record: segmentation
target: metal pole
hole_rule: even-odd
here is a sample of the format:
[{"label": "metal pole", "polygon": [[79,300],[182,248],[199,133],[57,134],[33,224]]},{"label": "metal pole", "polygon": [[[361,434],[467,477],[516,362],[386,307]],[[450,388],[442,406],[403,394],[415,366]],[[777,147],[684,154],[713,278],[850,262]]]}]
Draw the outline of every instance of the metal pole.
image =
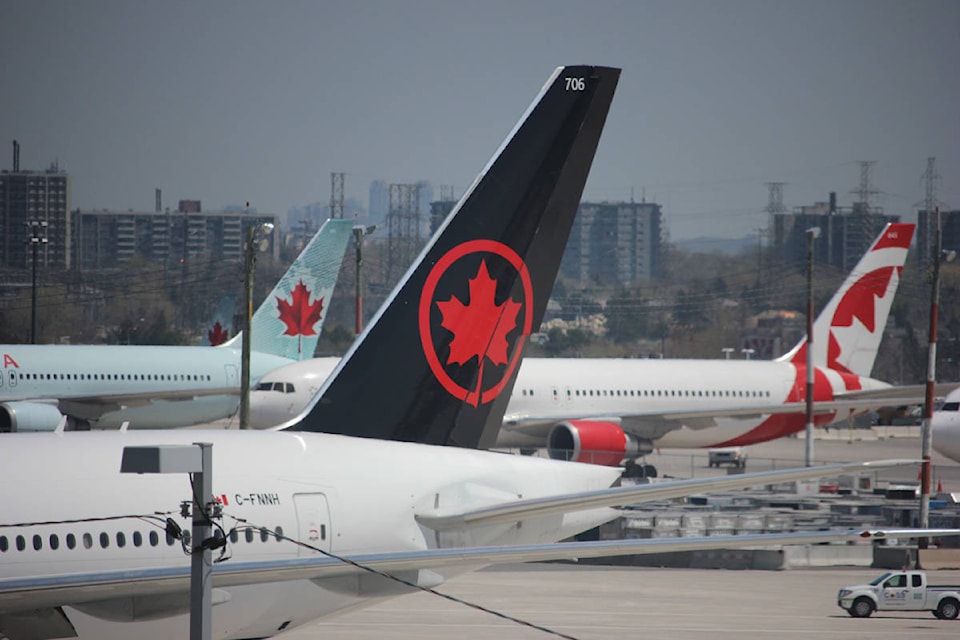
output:
[{"label": "metal pole", "polygon": [[[942,235],[939,206],[935,212],[935,232],[934,249],[932,255],[931,282],[932,280],[929,326],[928,361],[925,395],[924,414],[922,425],[922,449],[920,520],[919,527],[929,528],[929,507],[931,476],[931,453],[932,437],[931,422],[933,414],[935,380],[936,374],[936,349],[940,278],[940,267],[942,248]],[[927,549],[927,539],[922,538],[917,541],[920,549]],[[918,569],[920,564],[919,553],[917,560]]]},{"label": "metal pole", "polygon": [[362,331],[362,282],[361,277],[362,255],[362,248],[364,232],[364,228],[360,226],[354,226],[353,232],[355,247],[356,276],[355,295],[355,333],[359,336]]},{"label": "metal pole", "polygon": [[48,243],[46,232],[47,222],[35,219],[25,222],[30,230],[29,242],[32,250],[32,269],[31,308],[31,344],[37,344],[37,268],[38,250],[40,245]]},{"label": "metal pole", "polygon": [[37,263],[38,243],[35,232],[31,240],[32,250],[32,291],[31,314],[31,344],[37,344]]},{"label": "metal pole", "polygon": [[212,495],[212,443],[194,443],[201,451],[201,472],[191,473],[193,497],[192,495],[191,578],[190,598],[191,602],[190,625],[190,640],[212,640],[212,622],[211,618],[212,600],[212,554],[205,542],[211,538],[211,515],[209,511]]},{"label": "metal pole", "polygon": [[256,228],[252,226],[248,228],[244,251],[244,312],[242,332],[241,377],[239,424],[239,429],[248,429],[250,416],[249,394],[250,388],[250,362],[251,340],[252,300],[254,255],[254,244],[256,233]]},{"label": "metal pole", "polygon": [[812,466],[814,457],[813,412],[815,389],[815,374],[813,357],[814,337],[813,269],[814,259],[814,241],[819,235],[819,228],[815,227],[807,230],[808,243],[807,258],[807,326],[805,412],[806,416],[805,433],[805,467]]}]

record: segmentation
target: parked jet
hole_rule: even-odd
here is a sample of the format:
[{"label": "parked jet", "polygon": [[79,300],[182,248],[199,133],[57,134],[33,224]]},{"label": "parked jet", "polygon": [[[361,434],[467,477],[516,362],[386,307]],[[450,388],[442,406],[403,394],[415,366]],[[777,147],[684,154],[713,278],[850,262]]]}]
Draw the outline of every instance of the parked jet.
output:
[{"label": "parked jet", "polygon": [[933,413],[931,424],[931,439],[933,448],[938,452],[956,462],[960,462],[960,390],[956,390],[947,395],[941,407]]},{"label": "parked jet", "polygon": [[[158,428],[186,426],[229,417],[237,411],[241,362],[240,334],[213,348],[185,346],[79,345],[0,345],[0,432],[53,430],[65,416],[70,429],[117,427],[128,421],[133,428]],[[300,358],[312,356],[338,274],[352,226],[350,220],[329,220],[308,244],[255,313],[251,322],[251,380],[255,381],[266,372]]]},{"label": "parked jet", "polygon": [[[651,452],[656,447],[695,448],[749,445],[803,431],[805,423],[806,338],[789,353],[775,361],[743,360],[564,358],[524,358],[496,443],[498,447],[549,448],[550,456],[617,466],[626,460],[631,471],[638,470],[629,461]],[[814,330],[816,425],[825,425],[852,414],[922,398],[923,387],[895,388],[870,376],[914,229],[912,224],[887,225],[817,318]],[[316,358],[289,364],[264,375],[251,396],[251,424],[256,428],[276,427],[297,417],[336,365],[337,358]],[[648,466],[645,475],[655,475],[655,470]]]},{"label": "parked jet", "polygon": [[[0,633],[12,640],[69,637],[106,639],[187,637],[189,554],[222,547],[221,561],[212,567],[214,638],[266,638],[324,615],[364,606],[490,563],[625,553],[632,549],[691,548],[881,537],[887,532],[819,532],[760,537],[555,543],[616,515],[609,507],[641,499],[868,469],[897,463],[842,465],[630,487],[610,487],[620,473],[607,467],[465,449],[491,443],[499,427],[527,335],[540,322],[619,75],[617,69],[579,66],[557,69],[527,112],[324,386],[302,422],[285,431],[188,430],[21,434],[0,446],[0,466],[8,478],[31,478],[29,491],[6,491],[0,525]],[[212,495],[200,495],[179,475],[120,473],[118,467],[127,446],[210,444],[214,456]],[[213,521],[224,520],[218,535],[192,541],[181,535],[178,514],[185,494]],[[954,534],[956,530],[896,530],[898,537]],[[324,424],[361,438],[317,432]],[[405,584],[368,571],[372,569],[405,579]]]}]

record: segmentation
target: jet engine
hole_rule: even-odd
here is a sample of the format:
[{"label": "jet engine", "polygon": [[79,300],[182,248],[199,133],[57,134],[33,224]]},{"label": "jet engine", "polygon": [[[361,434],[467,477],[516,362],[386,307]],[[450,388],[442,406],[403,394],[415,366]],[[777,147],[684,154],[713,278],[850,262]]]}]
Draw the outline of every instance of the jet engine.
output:
[{"label": "jet engine", "polygon": [[33,402],[20,402],[0,403],[0,433],[43,431],[54,431],[63,417],[56,405]]},{"label": "jet engine", "polygon": [[558,423],[551,430],[548,436],[548,453],[550,458],[597,464],[607,466],[617,466],[625,459],[631,460],[642,455],[638,441],[632,436],[624,432],[620,426],[614,422],[587,420],[571,420]]}]

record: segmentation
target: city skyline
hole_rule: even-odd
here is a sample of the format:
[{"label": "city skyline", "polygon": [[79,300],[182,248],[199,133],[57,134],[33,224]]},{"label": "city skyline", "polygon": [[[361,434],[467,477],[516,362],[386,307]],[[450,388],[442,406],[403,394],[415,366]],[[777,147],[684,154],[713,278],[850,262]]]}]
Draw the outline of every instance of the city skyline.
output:
[{"label": "city skyline", "polygon": [[674,240],[700,236],[741,237],[767,225],[767,182],[783,182],[786,209],[826,200],[834,190],[842,207],[856,201],[862,160],[871,161],[871,204],[911,222],[925,195],[923,177],[928,157],[936,157],[937,198],[947,210],[960,208],[959,122],[953,106],[960,101],[958,73],[960,4],[950,1],[765,3],[752,0],[664,2],[414,2],[138,3],[95,0],[89,3],[16,3],[7,7],[0,25],[0,48],[11,63],[0,74],[7,98],[0,109],[0,169],[11,169],[11,141],[21,143],[21,169],[42,170],[55,161],[72,177],[72,209],[153,210],[156,187],[162,189],[165,208],[182,199],[202,200],[205,211],[243,204],[284,217],[288,210],[330,200],[330,172],[346,173],[345,195],[365,202],[371,180],[404,183],[426,180],[460,194],[473,180],[555,65],[584,63],[615,65],[624,69],[583,201],[649,200],[662,205],[664,226]]}]

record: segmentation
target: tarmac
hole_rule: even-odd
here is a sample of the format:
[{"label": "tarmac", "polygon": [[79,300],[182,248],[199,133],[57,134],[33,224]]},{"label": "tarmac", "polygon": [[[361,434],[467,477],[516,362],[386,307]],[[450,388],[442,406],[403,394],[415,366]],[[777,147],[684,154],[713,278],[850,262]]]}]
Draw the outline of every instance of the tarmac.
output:
[{"label": "tarmac", "polygon": [[[784,570],[678,569],[561,564],[523,564],[489,568],[454,578],[436,590],[526,622],[529,626],[424,592],[387,600],[371,607],[318,621],[276,636],[284,640],[454,638],[461,640],[549,638],[561,635],[584,640],[617,637],[660,637],[672,640],[708,640],[824,637],[848,640],[894,638],[960,638],[960,621],[940,621],[927,612],[879,612],[869,619],[853,619],[835,604],[839,587],[870,581],[883,570],[860,566],[838,566]],[[888,430],[830,430],[814,441],[814,464],[899,458],[920,459],[921,442],[915,429],[895,428]],[[802,438],[788,438],[749,447],[748,471],[803,466],[806,446]],[[661,476],[685,477],[727,474],[725,469],[708,468],[706,451],[663,451],[649,456],[647,462],[657,466]],[[960,556],[954,552],[948,556],[920,555],[933,584],[960,584]],[[960,465],[932,453],[934,488],[960,493]],[[917,483],[919,464],[874,479],[886,483]]]}]

